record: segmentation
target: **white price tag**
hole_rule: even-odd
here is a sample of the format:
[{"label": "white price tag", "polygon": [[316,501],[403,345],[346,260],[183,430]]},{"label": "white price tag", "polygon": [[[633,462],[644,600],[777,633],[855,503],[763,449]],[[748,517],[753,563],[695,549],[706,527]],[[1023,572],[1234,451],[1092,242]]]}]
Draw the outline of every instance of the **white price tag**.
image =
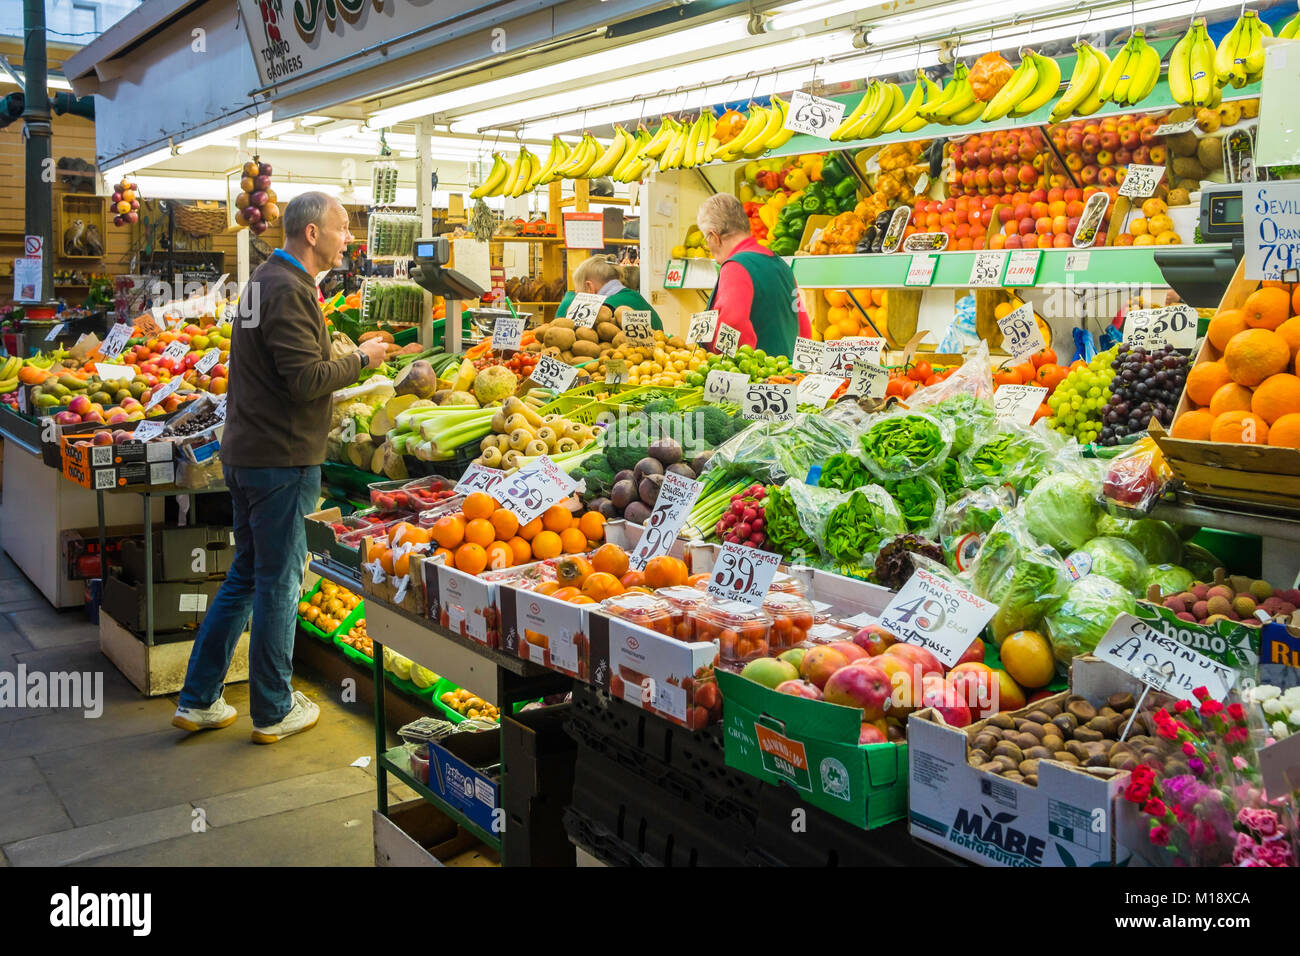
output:
[{"label": "white price tag", "polygon": [[201,375],[207,374],[210,370],[218,364],[220,357],[220,350],[216,348],[209,348],[203,355],[194,365],[194,370]]},{"label": "white price tag", "polygon": [[116,357],[122,352],[131,336],[132,327],[125,323],[117,323],[109,331],[99,346],[99,354],[106,358]]},{"label": "white price tag", "polygon": [[163,352],[163,357],[168,358],[174,361],[182,361],[189,352],[190,348],[188,344],[180,341],[175,341],[166,346]]},{"label": "white price tag", "polygon": [[655,557],[669,554],[677,538],[679,530],[703,490],[703,483],[669,472],[664,475],[654,509],[644,525],[641,536],[629,559],[629,564],[635,571],[644,569],[649,560]]},{"label": "white price tag", "polygon": [[890,377],[889,372],[885,367],[869,363],[858,363],[853,369],[849,388],[846,394],[874,399],[879,399],[885,397]]},{"label": "white price tag", "polygon": [[54,325],[43,341],[47,342],[55,340],[65,327],[66,323],[61,322]]},{"label": "white price tag", "polygon": [[901,641],[928,649],[946,668],[952,667],[973,642],[996,611],[996,605],[982,599],[952,580],[923,567],[918,568],[880,616],[880,625],[898,636]]},{"label": "white price tag", "polygon": [[717,326],[719,314],[719,310],[708,310],[691,315],[686,338],[688,345],[702,344],[706,345],[712,342]]},{"label": "white price tag", "polygon": [[803,337],[797,337],[794,344],[791,365],[798,371],[811,372],[820,369],[827,343]]},{"label": "white price tag", "polygon": [[1145,198],[1151,196],[1159,183],[1164,176],[1166,167],[1159,165],[1129,164],[1126,168],[1125,177],[1118,190],[1118,195],[1133,198]]},{"label": "white price tag", "polygon": [[652,324],[652,314],[649,310],[627,311],[622,318],[621,329],[631,345],[653,345],[654,339]]},{"label": "white price tag", "polygon": [[627,361],[620,359],[610,359],[605,362],[605,376],[604,380],[607,385],[625,384],[629,379],[630,375]]},{"label": "white price tag", "polygon": [[473,492],[483,492],[495,497],[496,488],[505,478],[504,472],[498,469],[491,468],[474,462],[466,470],[453,490],[458,494],[468,495]]},{"label": "white price tag", "polygon": [[781,560],[781,555],[730,542],[724,542],[713,568],[707,588],[708,594],[722,601],[737,601],[752,607],[760,607],[767,595]]},{"label": "white price tag", "polygon": [[1134,348],[1141,347],[1149,350],[1165,346],[1188,351],[1195,347],[1198,318],[1198,313],[1190,306],[1181,304],[1156,309],[1132,310],[1125,315],[1123,341]]},{"label": "white price tag", "polygon": [[1072,251],[1067,253],[1065,260],[1064,271],[1069,272],[1084,271],[1088,268],[1090,261],[1090,252],[1086,251]]},{"label": "white price tag", "polygon": [[[1099,231],[1102,227],[1105,213],[1110,203],[1109,193],[1100,192],[1092,195],[1085,203],[1084,209],[1072,238],[1072,246],[1076,248],[1086,248],[1094,245]],[[1078,268],[1086,268],[1088,259],[1084,258]]]},{"label": "white price tag", "polygon": [[845,381],[846,378],[822,374],[810,374],[800,381],[797,388],[797,405],[809,404],[824,408],[834,394]]},{"label": "white price tag", "polygon": [[719,369],[714,369],[709,372],[704,385],[704,400],[716,404],[724,401],[739,403],[750,382],[749,377],[746,373],[738,372],[730,372]]},{"label": "white price tag", "polygon": [[1002,347],[1010,355],[1016,363],[1020,363],[1045,348],[1045,343],[1033,313],[1032,305],[1024,304],[996,321],[1003,336]]},{"label": "white price tag", "polygon": [[145,442],[157,437],[163,432],[165,426],[164,423],[154,420],[146,420],[140,422],[134,430],[132,434],[133,439],[143,442]]},{"label": "white price tag", "polygon": [[542,355],[530,374],[530,379],[541,388],[553,388],[559,391],[565,391],[571,386],[578,373],[578,369],[550,356]]},{"label": "white price tag", "polygon": [[543,455],[538,461],[506,478],[499,484],[497,497],[503,506],[513,512],[521,524],[526,524],[552,506],[570,496],[576,488],[576,482],[548,457]]},{"label": "white price tag", "polygon": [[137,369],[131,366],[96,362],[95,364],[97,373],[102,380],[131,380],[137,373]]},{"label": "white price tag", "polygon": [[1047,396],[1048,391],[1047,387],[1022,384],[1005,384],[998,387],[994,395],[994,407],[998,418],[1024,425],[1029,425],[1034,414]]},{"label": "white price tag", "polygon": [[225,421],[227,404],[226,403],[226,395],[222,395],[213,410],[214,416],[223,422]]},{"label": "white price tag", "polygon": [[911,255],[908,272],[904,284],[908,286],[931,286],[934,280],[937,259],[931,255],[922,253]]},{"label": "white price tag", "polygon": [[742,401],[742,414],[744,418],[772,421],[783,421],[791,419],[795,412],[795,389],[793,385],[751,384],[745,389]]},{"label": "white price tag", "polygon": [[797,90],[792,93],[783,128],[799,133],[826,138],[841,124],[845,111],[845,104],[811,95],[801,90]]},{"label": "white price tag", "polygon": [[740,332],[732,326],[724,324],[718,328],[716,340],[716,352],[733,358],[739,346]]},{"label": "white price tag", "polygon": [[994,251],[996,252],[978,252],[974,255],[968,283],[969,287],[996,287],[1002,284],[1002,275],[1007,253]]},{"label": "white price tag", "polygon": [[183,380],[180,376],[176,376],[166,383],[158,387],[153,393],[149,401],[145,406],[146,412],[154,407],[178,390]]},{"label": "white price tag", "polygon": [[1037,275],[1042,256],[1042,249],[1022,249],[1013,251],[1009,254],[1004,279],[1004,285],[1008,287],[1022,287],[1034,285]]},{"label": "white price tag", "polygon": [[1155,629],[1132,615],[1120,614],[1092,653],[1096,656],[1156,689],[1186,699],[1192,696],[1192,690],[1202,686],[1208,689],[1212,699],[1222,702],[1236,682],[1236,672],[1231,668],[1217,662],[1182,643],[1175,636]]},{"label": "white price tag", "polygon": [[515,351],[519,349],[525,322],[523,318],[505,316],[496,318],[494,323],[492,339],[493,348],[499,351]]},{"label": "white price tag", "polygon": [[1154,136],[1161,137],[1176,135],[1193,130],[1196,126],[1197,120],[1194,116],[1178,122],[1170,123],[1163,123],[1154,130]]},{"label": "white price tag", "polygon": [[871,364],[880,365],[885,341],[882,337],[851,337],[827,343],[820,371],[829,374],[847,377],[860,364]]},{"label": "white price tag", "polygon": [[590,293],[576,293],[566,312],[566,317],[573,321],[575,327],[591,328],[595,326],[599,311],[604,302],[604,296]]},{"label": "white price tag", "polygon": [[1242,186],[1242,209],[1245,250],[1245,279],[1296,281],[1295,273],[1300,267],[1300,182],[1266,182]]}]

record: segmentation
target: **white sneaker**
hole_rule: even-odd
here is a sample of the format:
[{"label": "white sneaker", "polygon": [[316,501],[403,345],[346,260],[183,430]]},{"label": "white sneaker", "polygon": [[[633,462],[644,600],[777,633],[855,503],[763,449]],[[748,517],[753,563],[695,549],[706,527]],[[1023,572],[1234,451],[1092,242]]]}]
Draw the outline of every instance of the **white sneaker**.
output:
[{"label": "white sneaker", "polygon": [[225,702],[223,697],[219,697],[213,704],[203,709],[178,708],[172,720],[172,726],[191,732],[207,729],[219,729],[231,725],[237,718],[237,710]]},{"label": "white sneaker", "polygon": [[278,723],[269,727],[254,727],[251,740],[260,744],[268,744],[277,742],[285,737],[307,730],[315,726],[320,716],[320,708],[302,693],[295,691],[293,695],[294,705],[290,712]]}]

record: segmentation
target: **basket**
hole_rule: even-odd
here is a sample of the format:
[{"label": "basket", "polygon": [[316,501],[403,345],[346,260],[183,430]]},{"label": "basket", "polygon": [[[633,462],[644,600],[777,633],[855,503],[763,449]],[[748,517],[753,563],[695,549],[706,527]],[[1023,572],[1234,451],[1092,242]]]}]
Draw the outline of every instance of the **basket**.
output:
[{"label": "basket", "polygon": [[224,205],[214,201],[199,201],[191,204],[175,202],[171,204],[174,224],[177,229],[196,237],[205,237],[223,233],[228,229],[227,214]]}]

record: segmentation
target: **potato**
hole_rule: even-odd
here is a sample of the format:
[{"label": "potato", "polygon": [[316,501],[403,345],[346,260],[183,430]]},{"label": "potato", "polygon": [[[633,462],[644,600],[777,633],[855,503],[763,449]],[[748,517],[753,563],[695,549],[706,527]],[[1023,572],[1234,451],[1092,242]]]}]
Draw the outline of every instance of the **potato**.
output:
[{"label": "potato", "polygon": [[573,344],[572,351],[573,355],[580,357],[592,358],[596,358],[600,356],[600,347],[595,343],[588,341],[579,341]]},{"label": "potato", "polygon": [[594,328],[578,328],[573,331],[577,340],[592,343],[600,343],[600,337]]},{"label": "potato", "polygon": [[570,329],[571,330],[575,328],[574,322],[570,319],[566,317],[557,317],[551,321],[550,325],[554,327]]},{"label": "potato", "polygon": [[613,341],[622,333],[619,327],[611,322],[602,322],[597,323],[595,330],[598,337],[597,341]]}]

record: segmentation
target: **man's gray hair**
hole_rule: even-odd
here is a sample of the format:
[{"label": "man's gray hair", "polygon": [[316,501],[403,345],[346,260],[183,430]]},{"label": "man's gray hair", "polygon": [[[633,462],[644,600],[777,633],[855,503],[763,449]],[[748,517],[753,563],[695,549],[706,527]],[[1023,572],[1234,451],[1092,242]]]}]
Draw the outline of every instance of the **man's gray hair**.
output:
[{"label": "man's gray hair", "polygon": [[742,204],[735,196],[725,193],[717,193],[706,199],[699,208],[697,214],[697,224],[703,233],[715,232],[719,237],[737,234],[750,235],[750,223]]},{"label": "man's gray hair", "polygon": [[311,191],[300,194],[290,201],[284,211],[283,220],[284,236],[296,238],[303,236],[308,225],[313,223],[323,227],[326,211],[334,205],[338,205],[338,200],[324,192],[318,191]]}]

